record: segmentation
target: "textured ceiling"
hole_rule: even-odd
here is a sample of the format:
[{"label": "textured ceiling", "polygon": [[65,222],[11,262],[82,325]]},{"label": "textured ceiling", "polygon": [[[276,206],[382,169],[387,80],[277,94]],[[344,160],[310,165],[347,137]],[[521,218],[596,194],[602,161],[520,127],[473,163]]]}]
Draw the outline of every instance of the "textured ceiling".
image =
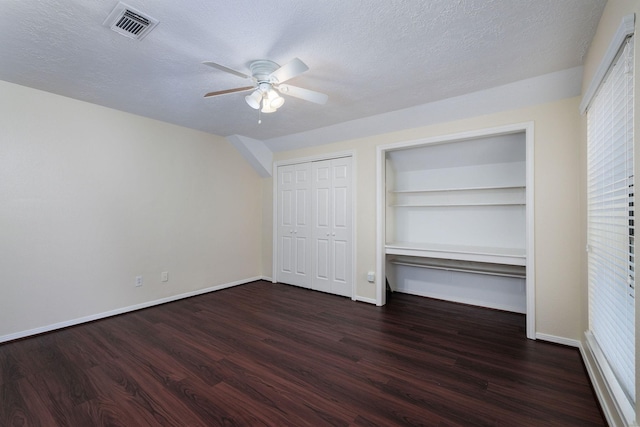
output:
[{"label": "textured ceiling", "polygon": [[[239,134],[261,140],[274,138],[435,101],[581,65],[603,9],[606,0],[334,0],[312,1],[286,0],[271,1],[245,0],[127,0],[126,4],[160,21],[159,25],[141,41],[128,39],[101,25],[118,1],[112,0],[0,0],[0,79],[219,135]],[[203,99],[207,92],[247,85],[245,80],[201,64],[210,60],[244,72],[252,59],[269,59],[282,65],[296,56],[303,60],[311,69],[288,83],[328,94],[330,100],[323,106],[288,97],[284,106],[275,114],[263,115],[262,125],[257,123],[257,112],[244,103],[244,92]]]}]

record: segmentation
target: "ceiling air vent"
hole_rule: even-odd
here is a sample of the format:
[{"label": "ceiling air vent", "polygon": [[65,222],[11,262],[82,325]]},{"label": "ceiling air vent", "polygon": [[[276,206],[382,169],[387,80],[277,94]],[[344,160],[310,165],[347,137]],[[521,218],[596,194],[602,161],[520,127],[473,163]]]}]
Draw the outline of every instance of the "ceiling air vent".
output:
[{"label": "ceiling air vent", "polygon": [[145,15],[141,12],[121,2],[120,1],[108,16],[103,25],[124,36],[139,40],[143,38],[158,24],[158,20]]}]

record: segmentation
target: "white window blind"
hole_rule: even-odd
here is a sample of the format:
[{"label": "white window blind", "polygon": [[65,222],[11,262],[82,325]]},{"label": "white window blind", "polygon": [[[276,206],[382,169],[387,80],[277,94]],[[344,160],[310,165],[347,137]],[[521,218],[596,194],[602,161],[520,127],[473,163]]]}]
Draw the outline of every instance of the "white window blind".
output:
[{"label": "white window blind", "polygon": [[608,365],[629,402],[635,402],[635,270],[634,248],[635,244],[634,221],[633,102],[633,38],[629,37],[624,43],[619,54],[589,107],[587,115],[588,129],[588,238],[589,312],[589,328],[606,360],[598,362]]}]

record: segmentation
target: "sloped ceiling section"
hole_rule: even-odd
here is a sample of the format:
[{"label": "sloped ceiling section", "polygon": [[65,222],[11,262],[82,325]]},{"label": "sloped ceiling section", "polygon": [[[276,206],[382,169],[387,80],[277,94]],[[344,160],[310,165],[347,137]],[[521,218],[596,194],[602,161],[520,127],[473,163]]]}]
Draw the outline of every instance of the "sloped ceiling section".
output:
[{"label": "sloped ceiling section", "polygon": [[225,137],[240,153],[259,175],[264,178],[272,176],[273,152],[261,141],[239,135],[233,135]]},{"label": "sloped ceiling section", "polygon": [[[421,105],[580,66],[596,28],[606,0],[453,0],[315,1],[280,0],[276,2],[204,0],[181,2],[166,0],[132,0],[124,2],[160,22],[142,41],[121,36],[102,24],[118,1],[76,0],[51,0],[45,1],[2,0],[0,10],[0,79],[223,136],[240,135],[262,141],[283,137]],[[328,94],[329,102],[323,106],[289,97],[277,113],[264,115],[258,125],[258,114],[244,102],[244,92],[203,99],[204,93],[246,85],[245,79],[202,65],[202,61],[213,61],[246,73],[251,60],[268,59],[283,64],[295,57],[302,59],[311,70],[291,80],[292,84]]]}]

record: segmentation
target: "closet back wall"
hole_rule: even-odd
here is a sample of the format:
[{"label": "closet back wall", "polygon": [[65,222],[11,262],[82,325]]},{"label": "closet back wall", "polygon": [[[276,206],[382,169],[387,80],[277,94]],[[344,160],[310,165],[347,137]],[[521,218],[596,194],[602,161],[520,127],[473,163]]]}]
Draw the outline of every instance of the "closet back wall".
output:
[{"label": "closet back wall", "polygon": [[[233,147],[222,138],[32,89],[0,81],[0,115],[2,122],[0,146],[0,339],[25,331],[220,285],[260,277],[261,203],[260,178]],[[134,277],[144,275],[143,287],[134,287]],[[169,271],[169,282],[160,282],[162,271]]]}]

